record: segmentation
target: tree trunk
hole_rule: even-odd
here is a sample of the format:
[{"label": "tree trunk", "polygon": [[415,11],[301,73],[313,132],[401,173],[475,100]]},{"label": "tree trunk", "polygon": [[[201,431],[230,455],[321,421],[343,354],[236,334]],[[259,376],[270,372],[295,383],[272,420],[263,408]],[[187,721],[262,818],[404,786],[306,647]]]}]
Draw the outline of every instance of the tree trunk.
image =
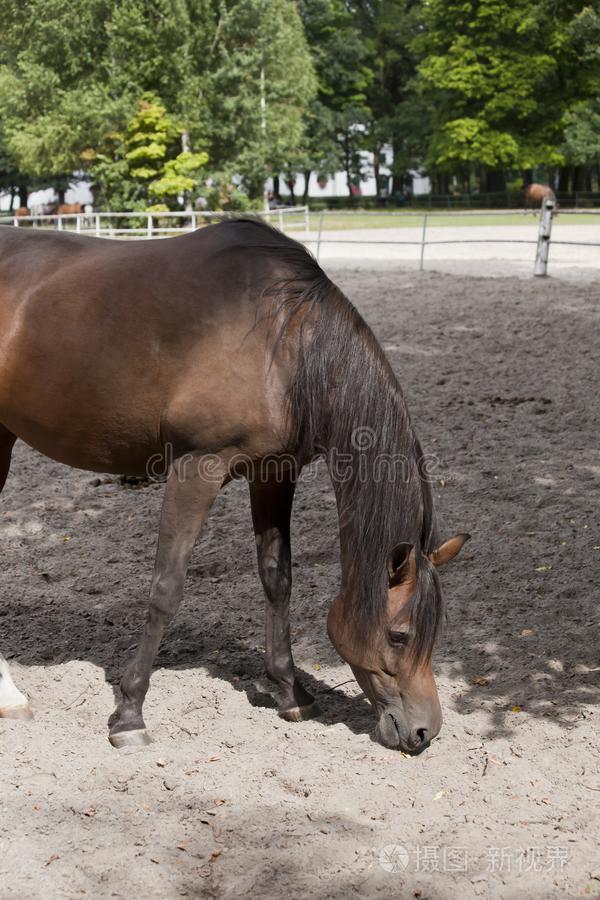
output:
[{"label": "tree trunk", "polygon": [[585,166],[577,166],[574,168],[573,181],[573,188],[574,192],[583,191],[585,190]]},{"label": "tree trunk", "polygon": [[303,174],[304,174],[304,188],[302,200],[303,205],[307,205],[309,197],[309,185],[310,179],[312,172],[311,170],[305,170]]},{"label": "tree trunk", "polygon": [[296,204],[295,189],[294,191],[295,185],[295,179],[289,178],[291,179],[286,179],[286,184],[288,188],[290,193],[290,197],[292,205],[295,206]]},{"label": "tree trunk", "polygon": [[378,199],[380,191],[380,148],[377,144],[373,152],[373,165],[375,182],[376,196]]},{"label": "tree trunk", "polygon": [[[181,140],[182,152],[187,153],[191,152],[191,144],[189,132],[183,131],[181,135]],[[184,207],[187,212],[192,212],[192,205],[190,193],[187,190],[184,194]]]},{"label": "tree trunk", "polygon": [[348,139],[345,135],[344,142],[344,168],[347,178],[347,184],[348,194],[351,200],[354,196],[352,189],[352,180],[350,168],[350,153]]},{"label": "tree trunk", "polygon": [[21,182],[18,186],[19,206],[26,209],[28,202],[28,187],[27,183]]},{"label": "tree trunk", "polygon": [[500,169],[495,169],[493,170],[488,170],[486,174],[486,192],[491,193],[495,193],[504,192],[506,189],[506,180],[504,171]]},{"label": "tree trunk", "polygon": [[280,199],[280,175],[273,175],[273,193],[275,198],[279,201]]},{"label": "tree trunk", "polygon": [[444,195],[449,193],[449,179],[447,173],[437,173],[435,177],[433,185],[434,187],[434,193]]},{"label": "tree trunk", "polygon": [[570,190],[570,167],[566,166],[561,166],[559,171],[558,192],[562,194],[569,194]]},{"label": "tree trunk", "polygon": [[404,182],[404,177],[402,177],[397,174],[393,174],[392,179],[392,193],[394,196],[398,193],[403,193],[405,185]]}]

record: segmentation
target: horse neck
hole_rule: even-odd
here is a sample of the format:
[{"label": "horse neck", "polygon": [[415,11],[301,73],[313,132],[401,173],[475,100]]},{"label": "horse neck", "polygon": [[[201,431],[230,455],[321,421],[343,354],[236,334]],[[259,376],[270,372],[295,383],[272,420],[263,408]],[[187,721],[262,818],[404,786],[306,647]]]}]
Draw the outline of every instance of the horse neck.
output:
[{"label": "horse neck", "polygon": [[296,426],[289,442],[300,459],[309,459],[318,451],[326,455],[338,506],[343,577],[347,590],[351,590],[354,610],[361,618],[374,620],[380,616],[387,601],[387,556],[398,542],[407,541],[420,548],[427,539],[428,525],[425,519],[429,506],[425,503],[419,470],[420,448],[413,432],[402,392],[385,354],[370,330],[354,308],[335,286],[328,282],[320,285],[320,292],[307,312],[310,338],[300,343],[297,370],[289,392],[291,417]]}]

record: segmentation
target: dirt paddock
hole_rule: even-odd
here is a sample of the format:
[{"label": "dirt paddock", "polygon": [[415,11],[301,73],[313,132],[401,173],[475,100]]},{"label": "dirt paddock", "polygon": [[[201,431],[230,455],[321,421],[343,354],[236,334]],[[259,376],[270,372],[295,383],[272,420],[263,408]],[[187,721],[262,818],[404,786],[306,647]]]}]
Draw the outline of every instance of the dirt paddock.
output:
[{"label": "dirt paddock", "polygon": [[445,535],[468,529],[474,538],[444,575],[449,623],[435,662],[446,723],[438,739],[418,758],[409,758],[372,743],[370,709],[326,638],[325,615],[339,578],[335,499],[322,466],[299,489],[294,514],[295,581],[293,611],[296,662],[306,685],[317,695],[322,717],[294,726],[258,704],[256,682],[263,670],[262,595],[256,572],[247,490],[232,484],[220,495],[192,561],[183,607],[162,646],[146,706],[146,720],[155,742],[143,751],[114,751],[106,740],[106,720],[113,707],[113,690],[143,622],[163,486],[136,488],[61,467],[19,444],[2,500],[0,648],[9,655],[15,682],[30,695],[37,716],[31,724],[0,720],[0,895],[3,899],[224,897],[542,898],[600,894],[599,606],[600,564],[600,392],[600,291],[597,283],[469,278],[427,273],[343,271],[337,279],[376,331],[398,372],[425,450],[439,459],[435,496]]}]

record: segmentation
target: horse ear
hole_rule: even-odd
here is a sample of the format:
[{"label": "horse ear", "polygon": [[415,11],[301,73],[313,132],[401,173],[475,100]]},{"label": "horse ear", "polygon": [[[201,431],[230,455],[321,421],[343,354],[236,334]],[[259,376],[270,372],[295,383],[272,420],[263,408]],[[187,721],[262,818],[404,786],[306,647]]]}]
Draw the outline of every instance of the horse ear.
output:
[{"label": "horse ear", "polygon": [[444,542],[439,548],[430,553],[428,557],[435,567],[439,567],[452,560],[460,551],[464,545],[470,538],[470,534],[465,533],[461,533]]},{"label": "horse ear", "polygon": [[403,542],[396,545],[389,554],[387,560],[387,568],[390,586],[396,585],[405,580],[411,568],[410,563],[412,557],[414,561],[413,544]]}]

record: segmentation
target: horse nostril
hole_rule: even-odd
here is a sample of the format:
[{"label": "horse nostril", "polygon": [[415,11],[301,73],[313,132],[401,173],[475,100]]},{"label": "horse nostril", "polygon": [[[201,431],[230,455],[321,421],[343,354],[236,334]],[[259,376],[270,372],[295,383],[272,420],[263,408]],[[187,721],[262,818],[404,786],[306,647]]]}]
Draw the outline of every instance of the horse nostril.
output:
[{"label": "horse nostril", "polygon": [[428,731],[424,728],[420,728],[416,730],[416,734],[418,738],[420,744],[426,743]]}]

